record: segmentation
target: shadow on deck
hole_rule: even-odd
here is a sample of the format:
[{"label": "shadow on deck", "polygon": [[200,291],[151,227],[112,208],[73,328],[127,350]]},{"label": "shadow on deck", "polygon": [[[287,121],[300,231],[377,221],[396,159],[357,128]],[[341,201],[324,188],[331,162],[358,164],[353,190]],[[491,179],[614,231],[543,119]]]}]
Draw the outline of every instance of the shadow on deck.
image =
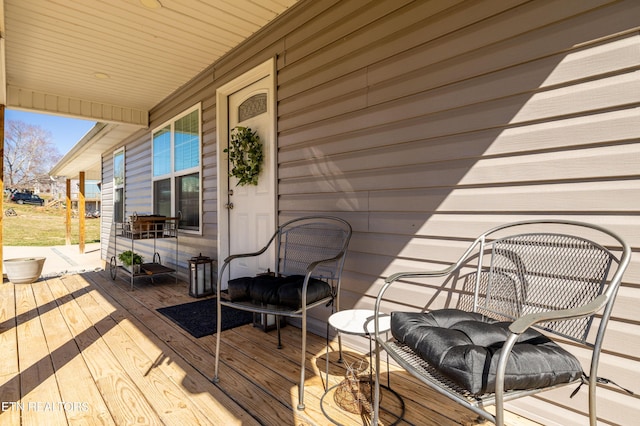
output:
[{"label": "shadow on deck", "polygon": [[[33,424],[65,425],[79,422],[90,424],[211,424],[322,425],[330,423],[321,410],[320,400],[325,391],[326,338],[310,334],[307,345],[306,410],[297,411],[298,352],[300,347],[300,329],[291,326],[282,328],[284,348],[278,351],[275,331],[266,333],[250,325],[224,331],[222,339],[220,383],[212,384],[215,347],[214,335],[196,339],[156,311],[157,308],[195,301],[188,296],[187,284],[173,279],[137,282],[135,291],[128,291],[128,283],[122,280],[112,281],[105,270],[50,278],[28,285],[3,284],[0,288],[0,350],[3,355],[0,371],[0,423],[8,425]],[[392,386],[403,398],[406,408],[405,418],[398,424],[432,425],[475,424],[475,415],[417,385],[413,378],[392,367]],[[329,385],[338,384],[344,376],[344,365],[337,363],[337,342],[331,341]],[[332,417],[345,424],[364,424],[359,416],[345,412],[333,412]],[[365,355],[345,347],[346,359],[351,362]],[[511,414],[507,420],[510,424],[534,424]],[[386,425],[395,422],[394,417],[384,413],[382,420]],[[384,402],[395,404],[391,397]]]}]

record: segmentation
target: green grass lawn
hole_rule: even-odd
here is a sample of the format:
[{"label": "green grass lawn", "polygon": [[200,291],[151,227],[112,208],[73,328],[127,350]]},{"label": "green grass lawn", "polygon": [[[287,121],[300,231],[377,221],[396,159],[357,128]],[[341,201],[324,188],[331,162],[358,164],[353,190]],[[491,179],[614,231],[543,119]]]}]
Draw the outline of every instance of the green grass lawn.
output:
[{"label": "green grass lawn", "polygon": [[[52,208],[29,205],[19,205],[9,201],[5,201],[3,207],[5,211],[12,207],[18,216],[3,216],[3,245],[8,246],[53,246],[66,244],[65,208]],[[100,218],[86,218],[85,223],[85,243],[100,242]],[[79,218],[73,218],[71,228],[71,241],[74,245],[79,243]]]}]

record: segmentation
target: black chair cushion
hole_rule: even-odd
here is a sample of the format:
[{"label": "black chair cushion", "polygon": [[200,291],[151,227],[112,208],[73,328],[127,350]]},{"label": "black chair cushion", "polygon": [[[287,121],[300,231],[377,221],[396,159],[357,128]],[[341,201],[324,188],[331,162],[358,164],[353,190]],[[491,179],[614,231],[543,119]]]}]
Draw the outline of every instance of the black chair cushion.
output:
[{"label": "black chair cushion", "polygon": [[[261,275],[254,277],[244,277],[233,279],[228,282],[228,291],[230,300],[235,301],[249,300],[254,303],[268,305],[284,306],[297,309],[301,307],[302,289],[304,279],[304,275],[293,275],[285,277],[277,277],[270,275]],[[321,280],[310,277],[307,290],[307,305],[331,296],[331,288],[329,284]]]},{"label": "black chair cushion", "polygon": [[[508,327],[510,323],[496,321],[478,314],[452,309],[443,309],[425,313],[393,312],[391,319],[391,330],[395,339],[407,345],[417,354],[454,382],[476,395],[495,392],[495,376],[501,349],[509,334]],[[505,380],[505,390],[520,389],[536,389],[574,381],[582,375],[581,365],[574,356],[540,333],[530,328],[520,336],[508,359]]]}]

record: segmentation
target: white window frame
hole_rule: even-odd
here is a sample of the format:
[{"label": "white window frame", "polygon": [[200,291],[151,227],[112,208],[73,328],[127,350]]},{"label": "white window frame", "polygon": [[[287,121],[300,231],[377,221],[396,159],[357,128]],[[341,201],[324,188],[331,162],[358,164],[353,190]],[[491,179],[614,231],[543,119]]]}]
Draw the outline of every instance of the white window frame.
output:
[{"label": "white window frame", "polygon": [[[114,220],[119,216],[116,213],[116,194],[118,189],[122,189],[122,204],[121,219],[123,222],[126,215],[125,191],[126,175],[126,158],[125,147],[121,147],[113,152],[112,163],[113,173],[112,206],[113,212],[112,212]],[[119,184],[116,183],[116,160],[115,160],[118,155],[122,155],[123,168],[122,173],[122,182]]]},{"label": "white window frame", "polygon": [[[155,210],[155,182],[157,181],[169,179],[171,188],[171,215],[175,217],[179,214],[176,210],[176,180],[180,177],[198,173],[199,184],[198,204],[199,224],[198,229],[183,228],[179,228],[179,232],[200,235],[202,235],[203,223],[203,210],[202,206],[203,192],[203,181],[202,174],[203,152],[202,123],[202,110],[201,102],[175,116],[151,130],[151,156],[152,162],[151,175],[152,179],[151,190],[151,196],[152,204]],[[182,118],[198,110],[198,126],[199,152],[198,165],[178,172],[175,171],[175,123]],[[170,164],[170,172],[159,176],[154,176],[154,133],[168,126],[170,127],[170,151],[171,155]]]}]

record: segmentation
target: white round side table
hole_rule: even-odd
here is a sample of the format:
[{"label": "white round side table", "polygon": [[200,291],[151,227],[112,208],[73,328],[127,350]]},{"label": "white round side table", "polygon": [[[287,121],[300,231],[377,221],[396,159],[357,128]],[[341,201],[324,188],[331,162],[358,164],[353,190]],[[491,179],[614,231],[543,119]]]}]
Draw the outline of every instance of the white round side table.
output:
[{"label": "white round side table", "polygon": [[[374,310],[352,309],[337,312],[331,315],[328,320],[330,325],[339,332],[347,334],[366,336],[371,336],[375,333],[374,318]],[[386,314],[380,314],[379,321],[379,331],[384,333],[390,331],[390,315]]]},{"label": "white round side table", "polygon": [[[334,313],[329,317],[328,322],[330,326],[340,333],[367,337],[369,341],[369,381],[372,391],[373,387],[373,351],[372,344],[375,336],[374,311],[365,309],[352,309],[341,311]],[[325,411],[324,404],[324,398],[330,391],[341,385],[329,386],[329,345],[327,340],[326,355],[326,389],[324,394],[321,399],[321,408],[326,417],[334,423],[339,424]],[[379,333],[387,333],[391,328],[391,318],[389,314],[379,313]],[[394,415],[397,419],[397,424],[404,416],[404,401],[397,393],[390,388],[389,376],[388,374],[387,385],[380,385],[393,394],[398,399],[401,409],[401,415]]]}]

